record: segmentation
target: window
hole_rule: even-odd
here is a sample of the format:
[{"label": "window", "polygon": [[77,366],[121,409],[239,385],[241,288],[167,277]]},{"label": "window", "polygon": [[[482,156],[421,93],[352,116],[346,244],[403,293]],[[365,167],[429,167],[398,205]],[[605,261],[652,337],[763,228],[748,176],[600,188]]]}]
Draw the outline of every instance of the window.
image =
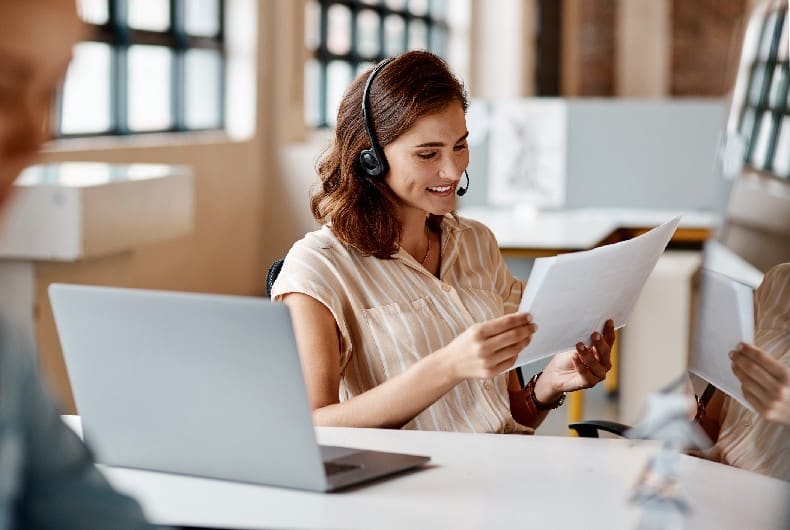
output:
[{"label": "window", "polygon": [[744,140],[746,166],[756,171],[790,179],[790,93],[787,88],[790,83],[790,72],[788,64],[788,16],[786,3],[778,3],[750,23],[743,47],[742,66],[747,69],[748,81],[743,87],[736,87],[734,103],[739,109],[737,129],[739,136]]},{"label": "window", "polygon": [[224,127],[225,55],[223,24],[224,0],[79,0],[80,15],[88,26],[88,38],[75,47],[74,56],[61,91],[55,117],[56,131],[60,137],[94,135],[121,135],[151,132],[172,132],[217,129]]},{"label": "window", "polygon": [[344,90],[357,74],[385,58],[415,49],[426,49],[446,58],[448,37],[447,0],[308,0],[305,12],[305,31],[306,45],[312,56],[305,65],[305,116],[310,127],[326,127],[334,125],[336,112]]}]

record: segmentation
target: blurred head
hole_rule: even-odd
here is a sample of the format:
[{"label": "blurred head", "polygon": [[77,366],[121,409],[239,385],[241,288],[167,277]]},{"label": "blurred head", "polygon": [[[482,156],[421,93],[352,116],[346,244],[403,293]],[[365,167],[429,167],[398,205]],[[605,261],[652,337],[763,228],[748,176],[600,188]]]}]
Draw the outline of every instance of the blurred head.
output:
[{"label": "blurred head", "polygon": [[78,18],[74,0],[0,0],[0,207],[4,204],[12,184],[22,169],[33,162],[35,154],[50,134],[49,125],[54,95],[70,61],[72,47],[81,35],[82,25]]},{"label": "blurred head", "polygon": [[[390,170],[380,178],[367,177],[359,168],[359,156],[361,151],[370,147],[371,143],[366,131],[361,110],[364,87],[371,70],[362,73],[350,84],[339,105],[334,139],[319,161],[317,168],[322,186],[311,199],[312,213],[320,223],[331,222],[333,232],[345,245],[354,248],[364,254],[384,258],[392,257],[397,251],[402,227],[401,220],[406,210],[416,209],[432,216],[431,224],[436,225],[444,214],[454,209],[454,189],[468,162],[465,139],[466,129],[465,114],[468,104],[463,86],[440,57],[424,51],[412,51],[401,54],[379,71],[372,84],[369,93],[370,117],[376,137],[387,158]],[[452,197],[441,196],[427,189],[450,185],[453,189]],[[424,148],[417,148],[423,144],[443,144]]]}]

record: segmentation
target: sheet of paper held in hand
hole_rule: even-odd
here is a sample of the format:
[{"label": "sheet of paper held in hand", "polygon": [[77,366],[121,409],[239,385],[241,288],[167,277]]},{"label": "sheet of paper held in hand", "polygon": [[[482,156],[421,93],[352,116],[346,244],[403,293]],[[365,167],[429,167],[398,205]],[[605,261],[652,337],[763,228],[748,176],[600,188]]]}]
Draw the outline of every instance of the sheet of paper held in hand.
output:
[{"label": "sheet of paper held in hand", "polygon": [[539,258],[535,261],[518,311],[531,313],[538,328],[529,345],[520,352],[514,366],[518,366],[573,349],[579,340],[589,345],[591,333],[601,331],[606,320],[612,317],[616,330],[625,326],[643,286],[678,226],[680,217],[676,217],[636,238],[586,251],[564,254],[547,258]]},{"label": "sheet of paper held in hand", "polygon": [[699,305],[696,312],[697,318],[693,343],[689,357],[689,370],[731,396],[748,409],[754,410],[743,395],[740,383],[733,373],[728,353],[736,348],[739,342],[754,343],[754,322],[753,291],[751,287],[715,272],[703,269],[701,277]]}]

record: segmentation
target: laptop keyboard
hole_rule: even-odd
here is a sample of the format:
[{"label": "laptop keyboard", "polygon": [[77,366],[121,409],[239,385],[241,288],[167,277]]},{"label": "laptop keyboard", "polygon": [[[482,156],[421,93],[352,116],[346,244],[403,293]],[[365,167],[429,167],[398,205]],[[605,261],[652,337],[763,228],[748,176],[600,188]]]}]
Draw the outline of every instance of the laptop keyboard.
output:
[{"label": "laptop keyboard", "polygon": [[362,466],[357,465],[337,463],[335,462],[324,462],[325,472],[327,476],[330,476],[339,473],[351,471],[359,468]]}]

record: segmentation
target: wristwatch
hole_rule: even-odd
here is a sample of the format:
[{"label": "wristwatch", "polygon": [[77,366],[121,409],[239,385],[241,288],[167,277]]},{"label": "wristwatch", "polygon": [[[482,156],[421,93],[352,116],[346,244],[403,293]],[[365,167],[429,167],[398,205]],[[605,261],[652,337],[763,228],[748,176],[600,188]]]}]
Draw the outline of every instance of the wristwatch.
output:
[{"label": "wristwatch", "polygon": [[535,393],[535,385],[542,372],[537,372],[529,381],[526,387],[529,399],[532,400],[537,410],[542,411],[546,411],[553,410],[561,406],[564,402],[566,398],[566,392],[562,393],[559,398],[552,403],[546,404],[543,403],[538,400]]}]

